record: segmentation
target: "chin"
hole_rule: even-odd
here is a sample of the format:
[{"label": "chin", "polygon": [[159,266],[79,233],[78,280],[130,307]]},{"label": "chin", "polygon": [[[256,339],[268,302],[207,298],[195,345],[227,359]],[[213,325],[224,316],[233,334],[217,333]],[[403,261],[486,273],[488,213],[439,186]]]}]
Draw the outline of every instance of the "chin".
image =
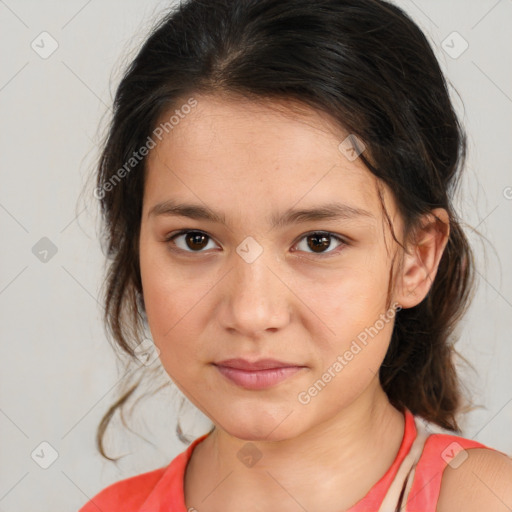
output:
[{"label": "chin", "polygon": [[301,425],[296,421],[291,420],[297,415],[289,410],[282,412],[280,409],[272,415],[268,410],[264,411],[254,408],[251,413],[247,413],[233,414],[228,417],[221,419],[222,423],[222,427],[229,435],[245,441],[252,441],[273,442],[282,441],[298,436],[302,431]]}]

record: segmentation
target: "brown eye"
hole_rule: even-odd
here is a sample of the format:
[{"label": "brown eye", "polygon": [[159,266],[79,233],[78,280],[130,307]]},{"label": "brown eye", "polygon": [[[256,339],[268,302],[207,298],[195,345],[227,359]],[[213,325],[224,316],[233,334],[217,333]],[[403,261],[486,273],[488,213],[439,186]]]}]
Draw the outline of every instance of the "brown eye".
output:
[{"label": "brown eye", "polygon": [[315,252],[322,252],[329,247],[331,243],[329,235],[320,235],[314,234],[316,235],[311,235],[307,237],[308,243],[308,247],[312,249]]},{"label": "brown eye", "polygon": [[[319,255],[334,253],[334,250],[327,250],[332,244],[332,239],[336,240],[339,244],[335,248],[346,245],[348,245],[341,237],[327,232],[313,232],[303,236],[297,247],[304,252],[315,253]],[[299,248],[300,244],[302,244],[302,240],[307,240],[306,244],[306,248]]]},{"label": "brown eye", "polygon": [[208,238],[205,234],[197,232],[190,232],[185,235],[185,241],[188,247],[194,250],[198,250],[202,249],[206,247]]},{"label": "brown eye", "polygon": [[[182,231],[166,238],[166,242],[168,242],[179,250],[187,252],[205,252],[201,250],[208,246],[208,244],[211,239],[208,235],[200,231],[188,230],[190,231]],[[178,242],[174,241],[178,239]]]}]

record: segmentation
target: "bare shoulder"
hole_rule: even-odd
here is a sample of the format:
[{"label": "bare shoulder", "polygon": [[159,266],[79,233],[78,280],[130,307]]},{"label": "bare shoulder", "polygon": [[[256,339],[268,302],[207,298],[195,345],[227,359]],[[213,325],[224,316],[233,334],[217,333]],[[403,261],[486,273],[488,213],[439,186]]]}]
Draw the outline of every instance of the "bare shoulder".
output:
[{"label": "bare shoulder", "polygon": [[512,459],[503,453],[486,448],[471,448],[458,455],[459,463],[447,466],[443,473],[439,498],[436,512],[451,512],[455,510],[463,510],[467,512],[510,512],[512,508]]}]

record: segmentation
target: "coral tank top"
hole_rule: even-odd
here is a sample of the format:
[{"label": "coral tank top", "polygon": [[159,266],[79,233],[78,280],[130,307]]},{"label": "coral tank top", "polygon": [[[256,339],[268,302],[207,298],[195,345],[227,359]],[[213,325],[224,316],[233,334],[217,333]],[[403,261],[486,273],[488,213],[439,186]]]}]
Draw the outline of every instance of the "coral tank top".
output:
[{"label": "coral tank top", "polygon": [[[430,433],[425,427],[426,423],[405,409],[405,427],[401,445],[394,461],[385,473],[363,498],[345,512],[392,512],[400,506],[403,512],[435,512],[440,490],[443,471],[448,464],[454,467],[468,455],[463,454],[455,460],[460,451],[473,448],[489,448],[478,442],[454,435],[439,433]],[[105,488],[81,508],[78,512],[122,512],[188,512],[184,500],[184,477],[187,464],[195,447],[209,435],[205,434],[191,443],[188,448],[173,459],[168,466],[122,480]]]}]

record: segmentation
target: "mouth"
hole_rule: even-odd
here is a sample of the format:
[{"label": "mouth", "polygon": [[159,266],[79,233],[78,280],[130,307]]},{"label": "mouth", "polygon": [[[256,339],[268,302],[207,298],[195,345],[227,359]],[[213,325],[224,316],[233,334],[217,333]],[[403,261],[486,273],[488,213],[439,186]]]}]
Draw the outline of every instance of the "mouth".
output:
[{"label": "mouth", "polygon": [[221,374],[231,382],[246,389],[257,390],[266,389],[275,386],[299,372],[308,367],[301,365],[270,359],[263,359],[252,362],[242,359],[230,359],[213,364]]}]

